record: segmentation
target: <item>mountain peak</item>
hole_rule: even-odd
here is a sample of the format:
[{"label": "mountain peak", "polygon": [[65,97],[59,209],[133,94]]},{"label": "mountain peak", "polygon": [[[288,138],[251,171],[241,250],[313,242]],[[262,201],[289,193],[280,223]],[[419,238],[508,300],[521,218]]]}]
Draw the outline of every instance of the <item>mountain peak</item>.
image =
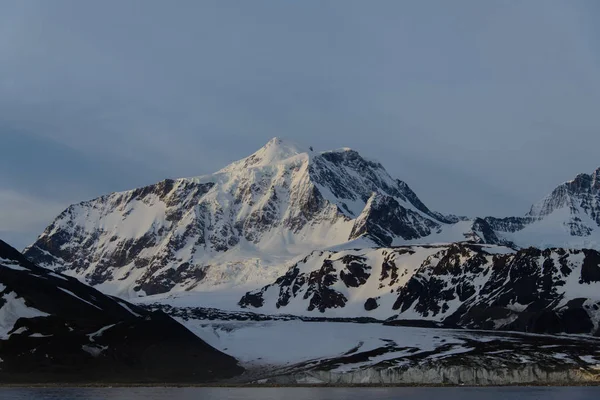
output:
[{"label": "mountain peak", "polygon": [[544,218],[552,214],[557,213],[555,219],[561,220],[563,226],[569,231],[572,236],[589,236],[600,224],[600,168],[597,168],[591,175],[586,173],[578,174],[575,178],[560,185],[547,196],[539,202],[533,205],[527,216],[539,218]]},{"label": "mountain peak", "polygon": [[0,239],[0,260],[13,261],[23,263],[27,263],[21,253],[5,242]]},{"label": "mountain peak", "polygon": [[593,193],[600,190],[600,167],[590,174],[582,173],[577,175],[574,179],[569,181],[564,184],[568,190],[569,194]]},{"label": "mountain peak", "polygon": [[282,156],[291,156],[303,153],[307,153],[310,149],[307,149],[295,142],[290,140],[277,137],[275,137],[270,140],[260,149],[256,152],[268,153],[273,155]]},{"label": "mountain peak", "polygon": [[599,167],[593,172],[592,177],[592,187],[597,189],[600,190],[600,167]]},{"label": "mountain peak", "polygon": [[281,162],[304,154],[307,156],[312,151],[303,147],[290,140],[274,137],[266,143],[266,144],[251,155],[243,159],[233,163],[221,170],[220,172],[229,172],[241,168],[264,167],[270,165],[277,164]]}]

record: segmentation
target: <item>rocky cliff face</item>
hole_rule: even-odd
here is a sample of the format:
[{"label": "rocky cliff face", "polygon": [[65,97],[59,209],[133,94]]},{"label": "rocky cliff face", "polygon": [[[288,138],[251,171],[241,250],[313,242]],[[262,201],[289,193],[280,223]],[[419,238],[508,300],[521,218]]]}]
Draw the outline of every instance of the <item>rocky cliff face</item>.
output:
[{"label": "rocky cliff face", "polygon": [[[279,385],[300,385],[304,384],[319,385],[365,385],[369,386],[396,385],[492,386],[545,385],[551,386],[596,385],[600,382],[600,374],[595,366],[579,366],[577,362],[563,362],[560,366],[546,367],[541,364],[530,363],[523,365],[512,365],[507,368],[506,363],[496,362],[487,364],[481,363],[475,366],[459,364],[458,357],[452,357],[457,365],[449,365],[445,362],[440,362],[441,365],[412,366],[400,368],[378,367],[364,367],[360,369],[349,371],[339,371],[319,370],[317,366],[311,371],[292,372],[287,374],[263,379],[260,383]],[[547,360],[541,359],[542,363]]]},{"label": "rocky cliff face", "polygon": [[240,301],[240,306],[259,309],[266,313],[278,312],[305,315],[372,317],[400,324],[416,320],[436,322],[451,327],[512,330],[531,332],[600,334],[600,253],[593,250],[536,249],[532,248],[515,251],[505,247],[468,244],[464,243],[440,246],[414,246],[360,250],[330,251],[315,252],[291,267],[286,273],[269,285],[246,294]]},{"label": "rocky cliff face", "polygon": [[405,183],[391,178],[380,164],[362,158],[357,152],[347,149],[318,153],[300,148],[276,138],[251,156],[235,163],[212,175],[186,179],[168,180],[136,190],[108,195],[72,206],[63,212],[25,252],[26,256],[39,264],[82,279],[111,293],[127,296],[164,293],[173,290],[189,290],[200,285],[222,285],[240,279],[237,283],[245,283],[244,275],[256,283],[270,279],[280,271],[267,268],[270,258],[280,261],[312,250],[340,244],[366,235],[376,243],[391,243],[394,239],[419,239],[457,220],[429,210]]},{"label": "rocky cliff face", "polygon": [[34,265],[13,249],[0,240],[0,356],[1,362],[0,377],[3,382],[72,382],[76,381],[99,382],[209,382],[227,378],[240,374],[242,370],[234,359],[212,348],[170,317],[160,312],[150,312],[122,300],[105,295],[77,280]]},{"label": "rocky cliff face", "polygon": [[433,230],[440,230],[441,224],[435,220],[423,218],[422,215],[412,210],[402,207],[394,197],[384,195],[374,192],[367,202],[365,207],[362,212],[355,221],[349,239],[352,240],[360,237],[365,236],[371,239],[377,244],[381,246],[390,246],[396,238],[401,238],[407,240],[418,239],[430,235]]}]

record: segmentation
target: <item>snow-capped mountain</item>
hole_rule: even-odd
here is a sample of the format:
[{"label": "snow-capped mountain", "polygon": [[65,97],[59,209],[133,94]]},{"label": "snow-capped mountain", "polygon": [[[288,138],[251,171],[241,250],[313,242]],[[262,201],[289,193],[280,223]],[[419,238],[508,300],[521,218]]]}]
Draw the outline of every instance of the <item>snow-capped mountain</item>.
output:
[{"label": "snow-capped mountain", "polygon": [[534,246],[542,248],[554,247],[577,248],[589,248],[600,249],[600,167],[591,174],[579,174],[572,180],[561,184],[542,200],[532,206],[529,212],[524,217],[510,218],[485,218],[486,221],[499,237],[508,242],[512,242],[521,247]]},{"label": "snow-capped mountain", "polygon": [[446,325],[483,329],[497,329],[552,333],[558,332],[600,334],[600,253],[594,250],[537,249],[531,248],[517,251],[501,246],[456,243],[449,245],[429,245],[314,252],[290,267],[288,271],[272,283],[260,289],[247,293],[240,301],[241,306],[268,314],[279,313],[298,315],[338,317],[369,317],[394,321],[429,321]]},{"label": "snow-capped mountain", "polygon": [[[532,206],[528,215],[533,217],[542,218],[552,214],[561,209],[568,208],[573,215],[580,214],[585,214],[594,222],[596,226],[600,225],[600,167],[590,175],[586,174],[579,174],[574,179],[563,184],[558,187],[549,195],[540,202]],[[590,230],[586,227],[579,226],[571,226],[571,234],[577,236],[586,235]]]},{"label": "snow-capped mountain", "polygon": [[236,162],[212,175],[165,181],[139,189],[109,195],[71,206],[61,214],[25,252],[28,257],[41,265],[78,277],[108,292],[126,297],[221,285],[252,283],[256,287],[277,277],[290,259],[315,250],[358,240],[367,245],[390,245],[397,242],[414,241],[442,231],[443,227],[456,223],[458,218],[437,213],[428,209],[406,183],[392,178],[380,164],[361,157],[356,151],[344,149],[319,153],[275,138],[251,156]]},{"label": "snow-capped mountain", "polygon": [[0,240],[0,377],[3,382],[46,382],[103,381],[122,382],[209,381],[234,376],[242,372],[234,359],[209,346],[167,315],[148,311],[123,300],[105,295],[73,278],[36,266],[14,249]]},{"label": "snow-capped mountain", "polygon": [[498,245],[516,249],[529,247],[600,248],[600,195],[599,170],[591,175],[582,175],[562,185],[523,217],[494,218],[490,217],[470,219],[444,215],[430,210],[405,183],[390,176],[381,164],[367,159],[350,149],[319,152],[276,138],[250,156],[234,163],[211,175],[163,181],[143,188],[108,195],[71,206],[60,215],[25,252],[26,256],[38,264],[78,278],[108,293],[128,298],[181,291],[225,289],[237,286],[255,289],[271,283],[286,273],[290,265],[314,251],[463,242]]}]

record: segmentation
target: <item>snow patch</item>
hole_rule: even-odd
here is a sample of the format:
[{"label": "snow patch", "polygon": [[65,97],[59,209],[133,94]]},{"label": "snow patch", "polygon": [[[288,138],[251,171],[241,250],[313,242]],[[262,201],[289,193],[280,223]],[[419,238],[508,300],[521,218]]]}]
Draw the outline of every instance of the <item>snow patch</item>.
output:
[{"label": "snow patch", "polygon": [[72,292],[64,288],[60,287],[57,288],[83,302],[96,308],[97,309],[102,310],[101,308],[94,304],[78,296]]},{"label": "snow patch", "polygon": [[20,297],[19,298],[15,292],[11,292],[7,294],[4,294],[3,298],[5,302],[3,306],[0,309],[0,339],[5,339],[8,337],[8,333],[13,329],[14,325],[19,318],[26,318],[45,317],[50,315],[37,309],[27,306],[24,299]]}]

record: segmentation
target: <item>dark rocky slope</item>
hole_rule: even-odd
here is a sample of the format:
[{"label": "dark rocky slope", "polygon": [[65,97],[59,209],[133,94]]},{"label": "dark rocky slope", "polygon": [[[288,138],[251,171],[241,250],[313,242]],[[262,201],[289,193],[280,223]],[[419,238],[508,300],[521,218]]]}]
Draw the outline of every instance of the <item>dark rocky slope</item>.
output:
[{"label": "dark rocky slope", "polygon": [[36,266],[4,242],[0,241],[0,360],[0,382],[118,382],[122,383],[145,382],[211,382],[241,374],[242,370],[234,359],[211,347],[163,312],[150,312],[119,299],[105,295],[73,278],[67,277]]}]

